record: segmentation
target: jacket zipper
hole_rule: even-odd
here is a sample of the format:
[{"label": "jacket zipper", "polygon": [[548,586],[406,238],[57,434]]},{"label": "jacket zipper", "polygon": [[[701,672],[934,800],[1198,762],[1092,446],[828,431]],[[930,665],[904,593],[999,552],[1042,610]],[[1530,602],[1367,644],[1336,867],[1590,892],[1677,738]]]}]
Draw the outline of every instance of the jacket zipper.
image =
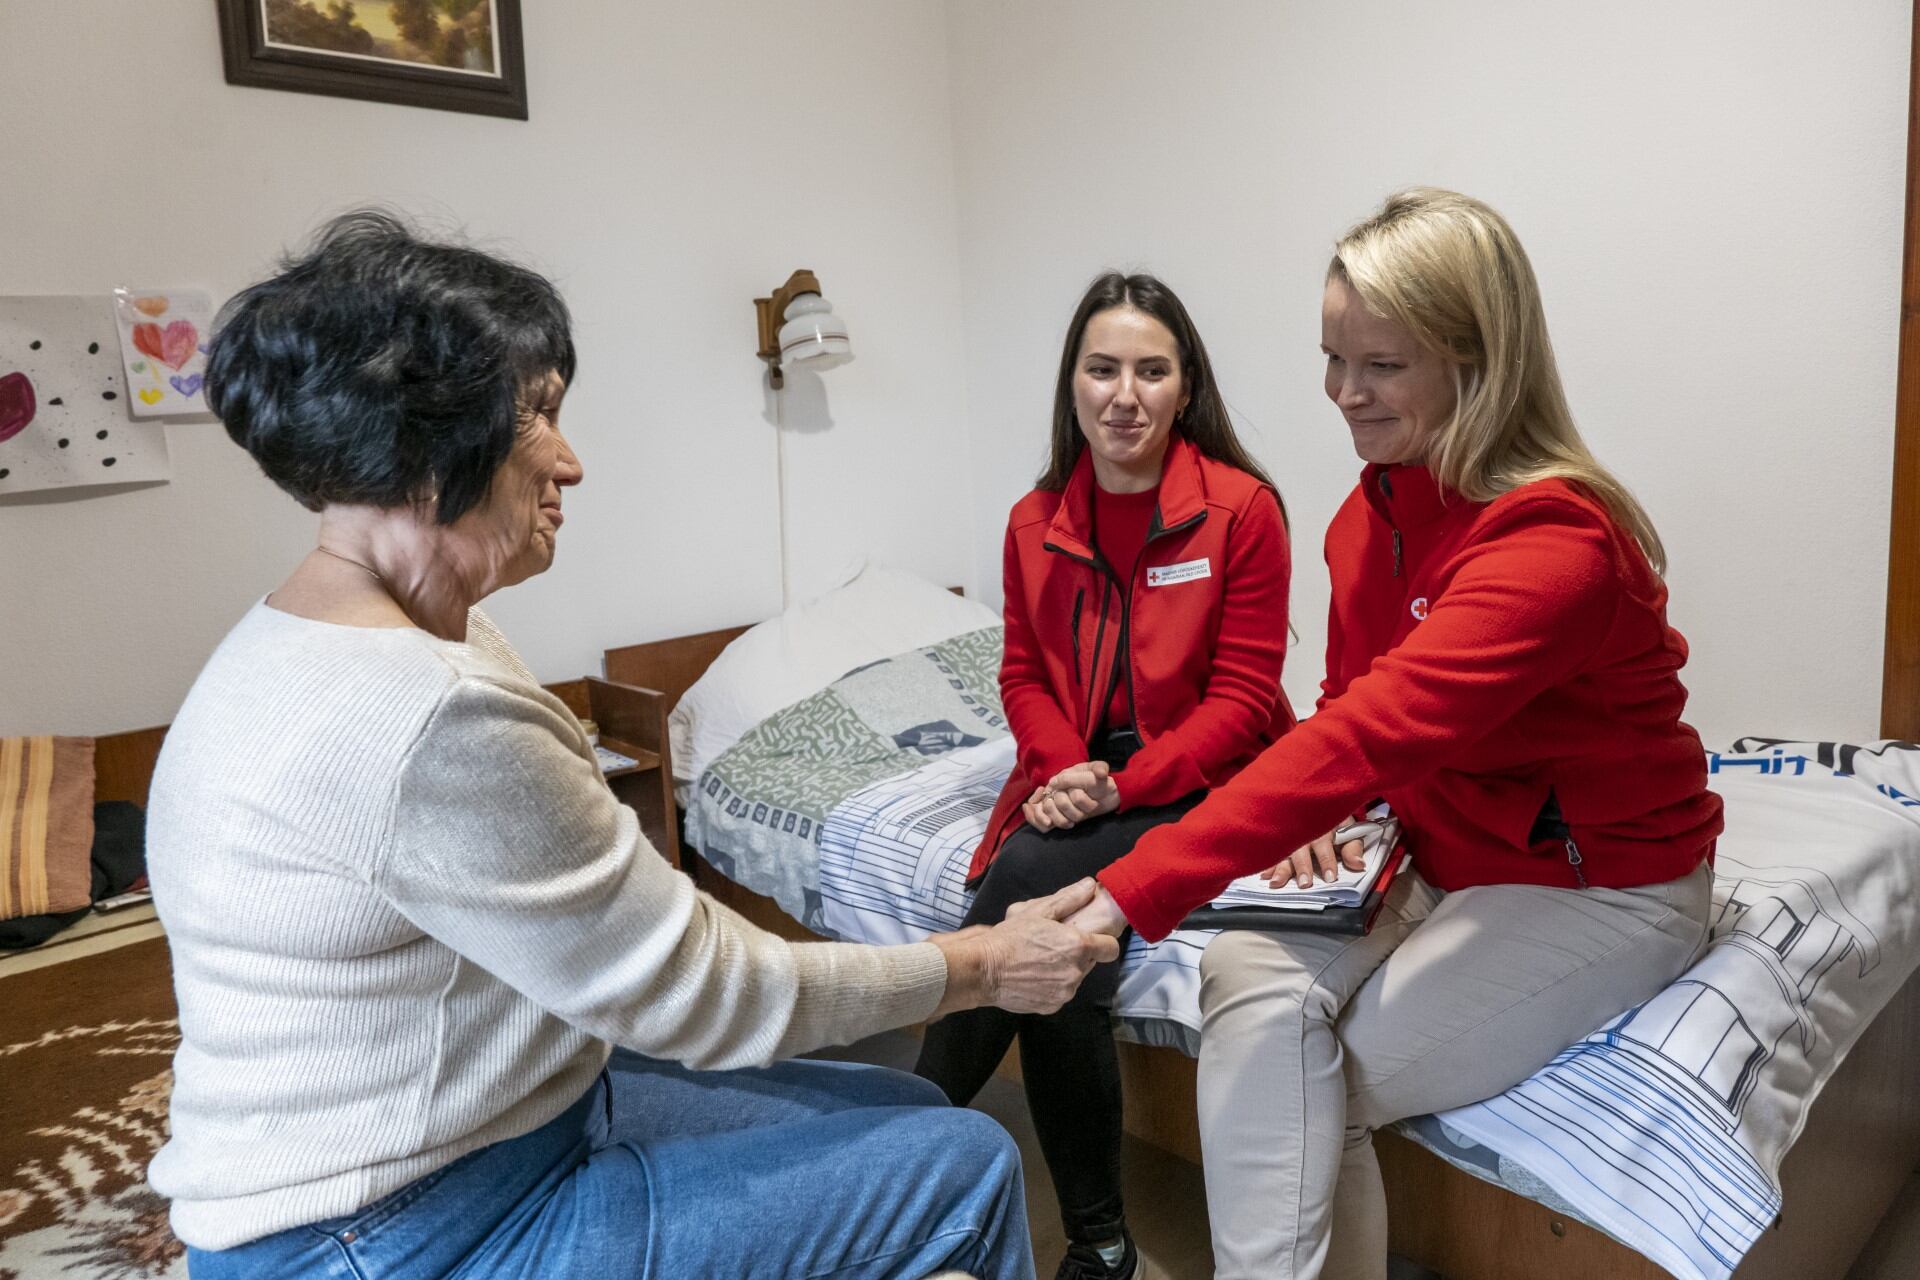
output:
[{"label": "jacket zipper", "polygon": [[[1390,527],[1392,536],[1393,560],[1393,577],[1397,579],[1402,576],[1403,552],[1402,535],[1396,524],[1392,523],[1389,512]],[[1388,472],[1382,471],[1378,478],[1379,487],[1383,495],[1390,500],[1392,496],[1392,489]]]},{"label": "jacket zipper", "polygon": [[[1100,616],[1097,624],[1091,669],[1085,679],[1088,697],[1083,721],[1090,736],[1094,729],[1094,679],[1099,675],[1099,662],[1110,601],[1116,587],[1120,588],[1122,606],[1119,638],[1105,698],[1098,706],[1102,716],[1124,671],[1128,694],[1128,706],[1137,735],[1140,729],[1130,658],[1130,638],[1131,590],[1146,551],[1144,543],[1126,586],[1120,587],[1117,575],[1096,550],[1094,559],[1079,556],[1051,542],[1044,542],[1043,548],[1089,566],[1102,575],[1103,585]],[[1184,531],[1203,521],[1208,513],[1204,510],[1174,526],[1149,529],[1146,545],[1164,536]],[[1078,626],[1084,595],[1083,587],[1076,597],[1073,622],[1076,679],[1080,679],[1079,667]]]},{"label": "jacket zipper", "polygon": [[1132,566],[1121,598],[1121,625],[1116,646],[1115,665],[1105,700],[1101,703],[1103,715],[1124,673],[1127,690],[1129,718],[1136,735],[1141,735],[1130,660],[1131,628],[1131,602],[1132,592],[1146,548],[1144,544]]},{"label": "jacket zipper", "polygon": [[[1112,590],[1111,572],[1107,571],[1107,579],[1103,584],[1099,621],[1096,628],[1095,646],[1093,652],[1092,667],[1087,680],[1087,702],[1082,721],[1090,743],[1093,730],[1094,688],[1093,677],[1097,677],[1099,660]],[[1100,563],[1095,568],[1103,568]]]},{"label": "jacket zipper", "polygon": [[1576,843],[1570,835],[1564,841],[1568,861],[1574,872],[1580,889],[1587,889],[1589,885],[1583,869],[1584,859]]},{"label": "jacket zipper", "polygon": [[1073,647],[1074,675],[1077,682],[1083,682],[1079,645],[1079,628],[1085,593],[1084,586],[1077,591],[1071,617],[1071,631]]},{"label": "jacket zipper", "polygon": [[[1097,676],[1100,653],[1115,575],[1096,549],[1093,559],[1078,555],[1048,540],[1042,544],[1045,550],[1065,556],[1072,561],[1086,565],[1102,575],[1103,585],[1100,616],[1096,627],[1095,644],[1092,656],[1092,667],[1083,683],[1088,684],[1086,708],[1083,713],[1083,724],[1089,724],[1087,731],[1091,736],[1092,694],[1092,679]],[[1077,596],[1074,617],[1076,676],[1078,678],[1078,656],[1077,633],[1080,606],[1084,598],[1084,587]]]}]

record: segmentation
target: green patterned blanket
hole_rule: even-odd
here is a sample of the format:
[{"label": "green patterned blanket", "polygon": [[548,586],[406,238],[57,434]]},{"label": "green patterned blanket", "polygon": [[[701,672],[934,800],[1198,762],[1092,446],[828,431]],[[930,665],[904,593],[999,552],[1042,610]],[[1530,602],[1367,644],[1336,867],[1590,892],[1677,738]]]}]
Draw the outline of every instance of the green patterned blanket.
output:
[{"label": "green patterned blanket", "polygon": [[698,781],[686,817],[687,841],[731,880],[764,895],[811,928],[822,930],[819,884],[819,839],[826,816],[841,800],[875,781],[911,770],[936,755],[1003,736],[1008,732],[997,689],[1003,629],[994,625],[855,669],[823,689],[764,720],[713,761]]}]

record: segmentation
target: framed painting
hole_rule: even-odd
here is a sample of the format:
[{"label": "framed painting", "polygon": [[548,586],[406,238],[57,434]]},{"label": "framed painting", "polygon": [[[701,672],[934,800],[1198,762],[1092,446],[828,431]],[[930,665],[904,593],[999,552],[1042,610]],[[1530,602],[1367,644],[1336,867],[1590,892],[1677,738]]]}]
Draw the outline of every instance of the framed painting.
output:
[{"label": "framed painting", "polygon": [[524,119],[528,118],[519,0],[218,0],[226,79],[229,83]]}]

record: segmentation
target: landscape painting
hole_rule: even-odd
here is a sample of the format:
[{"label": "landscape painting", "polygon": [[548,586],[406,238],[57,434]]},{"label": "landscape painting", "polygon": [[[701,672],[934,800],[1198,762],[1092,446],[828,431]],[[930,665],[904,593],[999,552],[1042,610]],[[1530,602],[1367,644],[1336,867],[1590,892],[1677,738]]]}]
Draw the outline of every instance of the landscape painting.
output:
[{"label": "landscape painting", "polygon": [[519,0],[219,0],[226,79],[234,84],[527,119]]},{"label": "landscape painting", "polygon": [[260,0],[268,45],[273,48],[306,50],[372,60],[429,66],[488,76],[498,75],[493,0],[367,0]]}]

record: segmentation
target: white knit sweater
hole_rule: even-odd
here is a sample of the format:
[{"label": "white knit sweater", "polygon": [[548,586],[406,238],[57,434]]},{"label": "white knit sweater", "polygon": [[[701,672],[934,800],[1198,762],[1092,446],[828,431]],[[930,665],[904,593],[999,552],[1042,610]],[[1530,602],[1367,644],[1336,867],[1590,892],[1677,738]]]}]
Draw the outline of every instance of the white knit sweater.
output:
[{"label": "white knit sweater", "polygon": [[927,1017],[940,998],[947,972],[937,947],[785,943],[714,903],[663,862],[607,788],[576,720],[533,677],[477,610],[464,645],[413,630],[348,627],[303,619],[260,604],[241,620],[206,665],[169,733],[152,788],[147,851],[157,905],[170,940],[181,1023],[169,1141],[151,1164],[151,1185],[173,1200],[173,1228],[188,1244],[213,1250],[356,1209],[480,1146],[524,1134],[556,1116],[589,1087],[614,1043],[702,1068],[758,1064]]}]

